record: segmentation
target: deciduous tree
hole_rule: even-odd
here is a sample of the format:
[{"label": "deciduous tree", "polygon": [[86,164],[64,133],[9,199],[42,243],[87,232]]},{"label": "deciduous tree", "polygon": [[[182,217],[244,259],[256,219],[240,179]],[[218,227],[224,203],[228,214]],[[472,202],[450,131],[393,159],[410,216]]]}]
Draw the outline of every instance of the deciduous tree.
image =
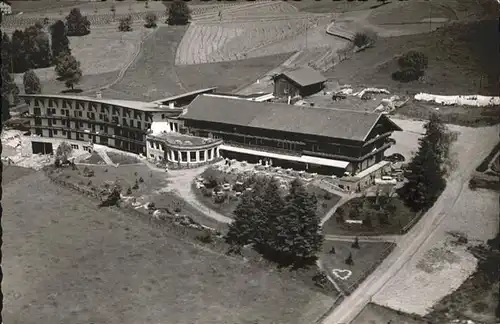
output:
[{"label": "deciduous tree", "polygon": [[398,63],[400,70],[393,73],[392,78],[397,81],[406,82],[417,80],[424,75],[424,71],[428,66],[428,60],[427,56],[423,53],[418,51],[409,51],[403,55],[398,59]]},{"label": "deciduous tree", "polygon": [[39,23],[37,23],[34,25],[29,27],[24,30],[24,40],[23,44],[26,57],[27,65],[27,69],[45,68],[52,64],[52,56],[50,46],[50,42],[48,34],[44,30],[43,26]]},{"label": "deciduous tree", "polygon": [[176,0],[170,4],[168,9],[167,16],[167,24],[172,25],[186,25],[191,18],[191,12],[186,2],[178,0]]},{"label": "deciduous tree", "polygon": [[33,70],[29,70],[23,74],[23,82],[24,90],[26,94],[37,94],[41,93],[41,89],[42,91],[40,80],[36,74]]},{"label": "deciduous tree", "polygon": [[75,84],[78,84],[82,76],[82,71],[80,67],[80,62],[76,60],[74,56],[67,53],[63,53],[63,55],[59,57],[55,70],[61,81],[64,81],[67,88],[71,88],[73,90]]},{"label": "deciduous tree", "polygon": [[67,34],[69,36],[82,36],[86,35],[90,33],[90,22],[87,17],[82,15],[79,8],[72,8],[69,14],[66,18],[66,22]]}]

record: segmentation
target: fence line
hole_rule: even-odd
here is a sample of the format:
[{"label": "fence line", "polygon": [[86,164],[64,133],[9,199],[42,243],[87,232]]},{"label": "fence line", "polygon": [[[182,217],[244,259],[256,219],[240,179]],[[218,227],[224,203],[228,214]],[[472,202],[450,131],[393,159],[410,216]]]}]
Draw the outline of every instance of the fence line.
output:
[{"label": "fence line", "polygon": [[418,222],[421,217],[423,213],[422,212],[418,212],[412,220],[401,229],[402,234],[406,234],[409,230],[414,225]]}]

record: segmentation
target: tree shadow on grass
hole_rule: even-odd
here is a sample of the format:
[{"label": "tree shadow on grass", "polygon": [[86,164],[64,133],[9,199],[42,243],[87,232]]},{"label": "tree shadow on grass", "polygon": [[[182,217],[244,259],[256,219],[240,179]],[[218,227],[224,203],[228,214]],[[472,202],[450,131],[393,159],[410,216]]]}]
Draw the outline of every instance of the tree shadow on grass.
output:
[{"label": "tree shadow on grass", "polygon": [[83,92],[83,90],[79,88],[75,89],[66,89],[61,91],[61,93],[65,94],[70,93],[79,93]]}]

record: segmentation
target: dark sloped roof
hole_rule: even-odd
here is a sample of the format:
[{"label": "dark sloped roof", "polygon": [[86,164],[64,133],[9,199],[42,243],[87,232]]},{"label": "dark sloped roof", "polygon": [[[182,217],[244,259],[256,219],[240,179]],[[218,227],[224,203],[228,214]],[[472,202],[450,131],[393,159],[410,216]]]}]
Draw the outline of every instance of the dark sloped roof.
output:
[{"label": "dark sloped roof", "polygon": [[310,67],[303,67],[297,69],[286,71],[281,74],[286,77],[303,87],[319,83],[326,82],[326,78],[318,71]]},{"label": "dark sloped roof", "polygon": [[[387,118],[383,115],[378,113],[370,113],[346,110],[300,106],[276,103],[262,103],[250,101],[215,97],[200,95],[188,107],[187,112],[179,119],[204,121],[282,131],[361,141],[365,140],[371,130],[380,118]],[[393,130],[399,130],[396,125]]]}]

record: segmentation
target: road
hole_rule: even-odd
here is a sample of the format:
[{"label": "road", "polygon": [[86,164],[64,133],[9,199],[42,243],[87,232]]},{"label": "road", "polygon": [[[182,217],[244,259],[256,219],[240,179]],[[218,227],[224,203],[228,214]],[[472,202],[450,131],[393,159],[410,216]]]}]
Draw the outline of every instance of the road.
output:
[{"label": "road", "polygon": [[413,256],[418,252],[420,247],[433,238],[440,224],[457,201],[464,188],[466,188],[470,175],[475,168],[494,146],[495,139],[472,143],[469,138],[469,143],[461,145],[467,145],[466,151],[467,159],[461,158],[459,164],[448,180],[447,186],[435,204],[409,232],[399,240],[396,248],[372,274],[323,321],[324,324],[335,324],[348,323],[353,320],[370,301],[373,296],[384,287],[389,280],[394,277]]}]

